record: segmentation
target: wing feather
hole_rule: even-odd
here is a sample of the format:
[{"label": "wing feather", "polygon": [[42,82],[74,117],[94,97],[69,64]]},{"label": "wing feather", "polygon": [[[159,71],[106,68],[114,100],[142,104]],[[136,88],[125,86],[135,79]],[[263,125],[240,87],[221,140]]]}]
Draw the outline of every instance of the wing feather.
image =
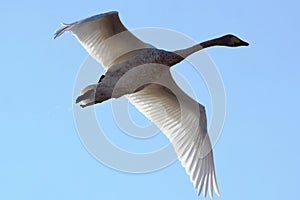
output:
[{"label": "wing feather", "polygon": [[69,24],[62,23],[63,27],[55,32],[54,38],[57,38],[65,32],[70,32],[74,35],[93,58],[103,65],[106,69],[113,65],[118,58],[128,53],[138,49],[148,48],[152,48],[153,46],[149,44],[143,42],[131,33],[121,22],[117,11],[113,11],[111,12],[105,13],[97,15]]},{"label": "wing feather", "polygon": [[207,130],[206,116],[204,107],[185,94],[177,85],[174,81],[169,71],[164,77],[164,81],[168,83],[167,87],[157,84],[152,84],[146,87],[142,90],[133,94],[127,95],[127,97],[133,105],[155,124],[158,126],[171,142],[178,157],[198,192],[198,196],[203,189],[203,192],[204,197],[208,192],[211,198],[213,195],[213,189],[219,197],[219,192],[215,176],[215,172],[212,149]]}]

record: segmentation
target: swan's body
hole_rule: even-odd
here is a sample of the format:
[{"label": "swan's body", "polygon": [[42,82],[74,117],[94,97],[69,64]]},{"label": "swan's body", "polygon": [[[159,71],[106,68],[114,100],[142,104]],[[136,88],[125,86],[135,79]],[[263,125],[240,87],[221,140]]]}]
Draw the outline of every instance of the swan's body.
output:
[{"label": "swan's body", "polygon": [[205,197],[208,190],[211,197],[213,196],[213,189],[218,196],[219,194],[214,167],[212,148],[207,132],[207,124],[205,110],[204,106],[195,101],[183,92],[177,85],[171,76],[169,68],[174,65],[180,62],[191,54],[204,48],[217,45],[228,46],[245,46],[249,44],[231,35],[227,35],[216,39],[207,41],[186,49],[173,52],[157,49],[151,45],[143,42],[130,33],[121,22],[116,11],[98,15],[70,24],[65,24],[64,27],[56,32],[55,37],[57,37],[66,31],[72,32],[92,57],[102,64],[107,70],[105,74],[100,78],[99,83],[86,87],[76,101],[81,103],[82,107],[102,102],[111,98],[116,98],[125,95],[134,106],[162,130],[162,131],[171,141],[180,161],[186,170],[199,194],[203,191]]}]

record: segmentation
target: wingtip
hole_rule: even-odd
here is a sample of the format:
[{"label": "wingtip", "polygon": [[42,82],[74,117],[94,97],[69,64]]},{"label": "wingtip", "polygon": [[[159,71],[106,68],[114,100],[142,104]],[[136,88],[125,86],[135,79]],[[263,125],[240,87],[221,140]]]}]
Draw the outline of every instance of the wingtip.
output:
[{"label": "wingtip", "polygon": [[54,39],[55,39],[61,35],[66,31],[68,30],[65,30],[69,27],[67,26],[66,26],[62,27],[63,28],[56,30],[58,31],[55,31],[54,35]]},{"label": "wingtip", "polygon": [[219,198],[221,196],[219,191],[218,188],[214,188],[215,193]]},{"label": "wingtip", "polygon": [[71,25],[72,24],[61,22],[61,25],[64,27]]},{"label": "wingtip", "polygon": [[213,182],[212,180],[214,190],[217,196],[220,197],[220,193],[219,188],[217,182],[215,173],[212,174],[213,178],[212,176],[213,180]]},{"label": "wingtip", "polygon": [[67,24],[69,23],[61,23],[61,24],[63,27],[55,32],[54,35],[54,39],[55,39],[61,35],[65,32],[70,30],[73,26],[73,25],[80,24],[91,21],[95,20],[101,17],[109,15],[116,14],[118,15],[119,14],[118,11],[111,11],[109,12],[103,13],[95,15],[79,21],[77,21],[73,23]]},{"label": "wingtip", "polygon": [[71,28],[74,23],[69,24],[65,23],[61,23],[61,24],[63,27],[55,31],[54,35],[54,39],[55,39],[60,36],[65,32],[70,31]]}]

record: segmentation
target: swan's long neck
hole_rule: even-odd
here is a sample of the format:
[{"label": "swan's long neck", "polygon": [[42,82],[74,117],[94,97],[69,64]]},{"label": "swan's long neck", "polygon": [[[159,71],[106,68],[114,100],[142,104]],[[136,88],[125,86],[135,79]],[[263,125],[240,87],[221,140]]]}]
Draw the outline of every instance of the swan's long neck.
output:
[{"label": "swan's long neck", "polygon": [[213,46],[220,46],[225,45],[222,42],[221,38],[217,38],[215,39],[209,40],[195,45],[191,47],[173,52],[179,55],[184,58],[185,58],[194,53],[203,49]]}]

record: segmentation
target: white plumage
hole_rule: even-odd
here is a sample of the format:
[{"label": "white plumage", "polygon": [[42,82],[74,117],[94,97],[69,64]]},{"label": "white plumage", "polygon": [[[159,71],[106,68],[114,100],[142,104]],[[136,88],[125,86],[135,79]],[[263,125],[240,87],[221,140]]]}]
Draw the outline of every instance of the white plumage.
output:
[{"label": "white plumage", "polygon": [[[173,145],[178,157],[198,192],[198,196],[202,190],[205,197],[208,192],[211,198],[214,190],[219,197],[219,191],[216,179],[211,143],[207,131],[207,124],[205,108],[187,95],[177,86],[170,73],[169,68],[194,52],[210,46],[220,45],[227,46],[244,46],[249,44],[234,36],[228,35],[196,45],[188,49],[176,51],[175,53],[156,49],[152,45],[145,43],[140,40],[127,30],[120,20],[117,12],[111,12],[98,15],[70,24],[63,24],[64,27],[55,33],[55,38],[67,31],[72,32],[90,55],[104,66],[107,71],[104,78],[97,84],[89,86],[83,90],[78,102],[82,101],[82,105],[90,105],[101,102],[110,98],[116,98],[120,96],[125,95],[131,103],[157,126],[166,135]],[[136,90],[139,86],[146,85]]]}]

